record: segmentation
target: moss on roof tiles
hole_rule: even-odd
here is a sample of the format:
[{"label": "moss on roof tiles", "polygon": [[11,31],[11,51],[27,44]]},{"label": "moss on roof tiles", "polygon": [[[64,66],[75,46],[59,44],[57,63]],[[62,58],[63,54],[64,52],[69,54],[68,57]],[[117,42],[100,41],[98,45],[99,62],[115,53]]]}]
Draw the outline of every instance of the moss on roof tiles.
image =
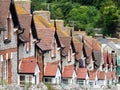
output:
[{"label": "moss on roof tiles", "polygon": [[34,19],[36,24],[38,24],[38,26],[43,27],[50,28],[50,26],[49,22],[48,22],[43,18],[41,17],[43,16],[38,15],[34,15]]},{"label": "moss on roof tiles", "polygon": [[23,6],[19,5],[15,5],[17,13],[20,14],[28,14],[28,13]]}]

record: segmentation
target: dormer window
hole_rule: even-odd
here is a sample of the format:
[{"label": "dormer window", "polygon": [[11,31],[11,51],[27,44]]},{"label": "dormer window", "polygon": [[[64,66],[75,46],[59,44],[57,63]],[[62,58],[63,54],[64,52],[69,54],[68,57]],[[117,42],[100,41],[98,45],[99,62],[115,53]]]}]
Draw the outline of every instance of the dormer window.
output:
[{"label": "dormer window", "polygon": [[56,57],[56,42],[55,40],[52,44],[51,57]]},{"label": "dormer window", "polygon": [[68,52],[68,62],[71,62],[72,58],[72,49],[71,46]]}]

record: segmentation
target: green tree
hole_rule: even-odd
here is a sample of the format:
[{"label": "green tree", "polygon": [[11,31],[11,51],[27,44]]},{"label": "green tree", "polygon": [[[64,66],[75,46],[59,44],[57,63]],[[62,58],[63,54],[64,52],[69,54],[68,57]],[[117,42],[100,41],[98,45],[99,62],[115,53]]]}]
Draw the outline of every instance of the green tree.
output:
[{"label": "green tree", "polygon": [[40,3],[44,1],[40,0],[32,0],[32,4],[33,10],[38,10],[42,9],[46,10],[47,8],[45,1],[43,2],[45,3]]},{"label": "green tree", "polygon": [[94,33],[93,29],[96,27],[96,23],[97,23],[100,17],[100,12],[93,6],[81,6],[78,8],[74,8],[70,11],[69,16],[71,21],[72,20],[77,21],[77,23],[76,23],[78,28],[82,29],[83,30],[87,31],[88,34],[93,33]]},{"label": "green tree", "polygon": [[51,4],[50,9],[51,14],[51,18],[54,18],[66,20],[65,21],[66,24],[68,18],[68,14],[71,10],[73,7],[71,2],[64,2],[66,3],[61,2],[60,4],[57,3]]},{"label": "green tree", "polygon": [[110,36],[114,36],[116,32],[116,26],[118,23],[119,16],[119,12],[116,6],[114,5],[116,4],[111,1],[113,0],[108,0],[108,2],[106,2],[102,5],[101,12],[102,16],[101,14],[101,20],[103,23],[102,22],[103,30],[103,34],[106,35]]},{"label": "green tree", "polygon": [[104,25],[103,29],[103,33],[110,36],[115,34],[116,31],[115,30],[116,26],[118,22],[119,15],[118,12],[117,7],[113,6],[106,6],[108,7],[104,7],[102,15],[104,16],[103,19],[103,27]]}]

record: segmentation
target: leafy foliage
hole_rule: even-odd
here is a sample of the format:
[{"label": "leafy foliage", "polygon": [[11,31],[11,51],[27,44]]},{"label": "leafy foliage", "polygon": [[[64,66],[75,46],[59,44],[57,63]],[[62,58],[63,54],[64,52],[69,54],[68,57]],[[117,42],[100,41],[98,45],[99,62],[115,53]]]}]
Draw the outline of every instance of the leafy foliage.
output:
[{"label": "leafy foliage", "polygon": [[116,34],[116,28],[119,21],[118,22],[120,15],[120,0],[32,0],[32,3],[34,10],[40,10],[41,8],[45,10],[50,10],[51,14],[51,18],[54,18],[61,19],[65,20],[65,25],[73,26],[77,29],[85,30],[90,35],[95,35],[94,28],[102,28],[102,32],[104,35],[113,36]]}]

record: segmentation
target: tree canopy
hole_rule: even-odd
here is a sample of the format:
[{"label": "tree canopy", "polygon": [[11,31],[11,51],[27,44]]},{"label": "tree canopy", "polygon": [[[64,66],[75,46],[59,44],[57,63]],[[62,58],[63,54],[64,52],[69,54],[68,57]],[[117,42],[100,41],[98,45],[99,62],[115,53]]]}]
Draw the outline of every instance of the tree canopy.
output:
[{"label": "tree canopy", "polygon": [[110,36],[114,36],[116,33],[116,28],[118,24],[119,23],[120,23],[119,19],[120,17],[120,0],[32,0],[32,3],[34,10],[40,10],[42,7],[45,10],[49,10],[51,13],[51,18],[61,19],[65,20],[65,25],[70,26],[74,26],[76,30],[81,29],[81,30],[85,30],[89,35],[94,35],[95,32],[94,31],[95,28],[101,28],[104,35]]}]

